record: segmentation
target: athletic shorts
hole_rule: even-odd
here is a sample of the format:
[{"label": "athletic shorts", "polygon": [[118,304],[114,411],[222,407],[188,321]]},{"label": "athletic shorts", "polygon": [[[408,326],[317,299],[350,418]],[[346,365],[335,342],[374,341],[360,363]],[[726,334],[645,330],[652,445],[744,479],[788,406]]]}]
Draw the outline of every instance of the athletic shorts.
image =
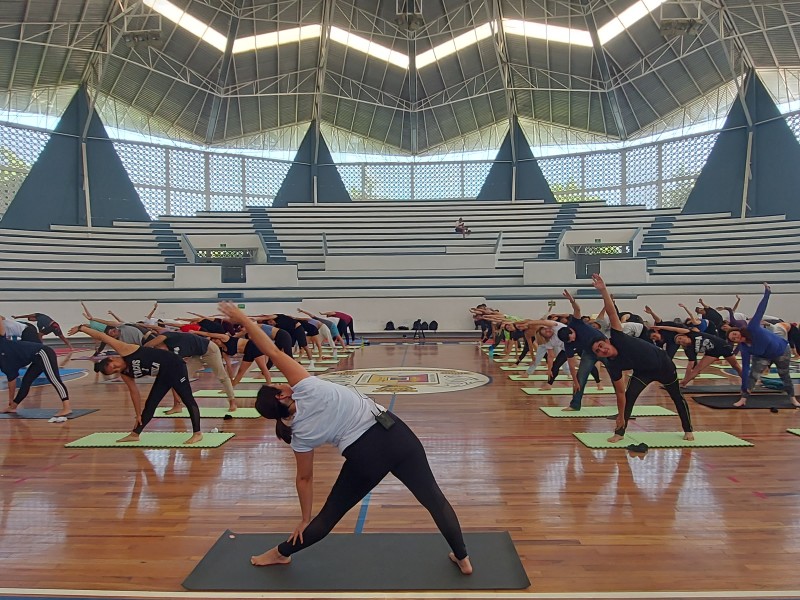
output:
[{"label": "athletic shorts", "polygon": [[319,335],[319,329],[314,325],[306,321],[301,321],[301,326],[305,332],[307,336],[312,337]]},{"label": "athletic shorts", "polygon": [[42,335],[53,334],[58,336],[62,336],[63,334],[61,330],[60,326],[57,322],[53,321],[48,325],[39,330]]}]

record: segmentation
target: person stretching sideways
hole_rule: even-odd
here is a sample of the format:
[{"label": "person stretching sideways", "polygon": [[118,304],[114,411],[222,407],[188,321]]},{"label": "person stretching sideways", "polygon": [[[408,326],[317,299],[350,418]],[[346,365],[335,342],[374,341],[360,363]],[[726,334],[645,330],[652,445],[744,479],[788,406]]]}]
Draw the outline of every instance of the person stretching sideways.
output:
[{"label": "person stretching sideways", "polygon": [[[394,474],[429,512],[451,548],[450,559],[467,575],[473,571],[456,514],[437,484],[420,441],[404,422],[371,399],[354,389],[311,376],[301,365],[279,350],[264,332],[232,303],[222,303],[219,309],[245,328],[252,341],[271,359],[287,379],[288,383],[261,387],[254,407],[263,417],[276,420],[276,433],[279,439],[292,446],[297,466],[296,484],[302,518],[286,541],[260,555],[251,557],[251,564],[259,566],[290,564],[293,555],[323,539],[346,513],[390,473]],[[312,519],[314,450],[326,444],[335,444],[346,459],[321,511]]]},{"label": "person stretching sideways", "polygon": [[[632,337],[623,333],[622,324],[613,307],[613,301],[601,276],[596,274],[592,276],[594,287],[601,293],[611,326],[610,338],[596,341],[592,345],[592,351],[598,356],[606,359],[607,369],[612,380],[616,394],[618,411],[614,435],[607,440],[613,444],[624,438],[627,425],[638,397],[645,388],[654,381],[662,384],[674,402],[680,418],[684,433],[684,440],[694,440],[693,431],[688,405],[680,390],[676,366],[665,352],[651,343],[636,337]],[[634,370],[629,378],[627,389],[623,388],[622,373],[628,370]]]},{"label": "person stretching sideways", "polygon": [[733,328],[728,331],[727,337],[728,341],[738,344],[742,360],[741,390],[742,394],[740,400],[735,403],[735,407],[744,407],[761,374],[774,363],[776,365],[786,393],[794,406],[800,407],[800,403],[795,399],[794,386],[789,373],[791,361],[791,350],[787,340],[764,328],[761,323],[763,317],[766,310],[771,291],[769,284],[764,282],[764,295],[754,314],[745,328]]},{"label": "person stretching sideways", "polygon": [[[681,387],[685,386],[702,372],[706,367],[720,358],[724,358],[741,378],[742,370],[734,355],[734,347],[726,340],[720,337],[684,328],[665,325],[657,325],[652,328],[657,331],[670,331],[675,334],[674,339],[677,344],[683,347],[689,362],[689,366],[681,383]],[[697,357],[701,352],[704,357],[698,361]]]},{"label": "person stretching sideways", "polygon": [[[85,325],[77,325],[70,330],[69,335],[74,335],[79,332],[83,333],[110,346],[119,355],[105,358],[94,365],[94,372],[101,372],[105,375],[120,374],[128,389],[136,417],[135,426],[129,434],[116,442],[132,442],[139,441],[139,436],[153,417],[156,409],[168,391],[173,390],[178,394],[189,412],[193,430],[193,435],[183,443],[192,444],[199,442],[203,436],[200,430],[200,412],[191,390],[186,362],[167,350],[143,347],[123,342]],[[141,398],[134,379],[144,376],[154,376],[155,379],[143,408],[141,404]]]},{"label": "person stretching sideways", "polygon": [[[8,384],[8,407],[1,413],[16,413],[19,405],[27,396],[34,381],[42,372],[57,392],[62,403],[62,408],[54,417],[65,417],[72,413],[68,391],[61,379],[56,355],[53,349],[39,342],[15,341],[9,340],[6,336],[5,325],[6,321],[0,316],[0,371],[7,376]],[[19,369],[27,367],[18,391],[15,385],[19,375]]]}]

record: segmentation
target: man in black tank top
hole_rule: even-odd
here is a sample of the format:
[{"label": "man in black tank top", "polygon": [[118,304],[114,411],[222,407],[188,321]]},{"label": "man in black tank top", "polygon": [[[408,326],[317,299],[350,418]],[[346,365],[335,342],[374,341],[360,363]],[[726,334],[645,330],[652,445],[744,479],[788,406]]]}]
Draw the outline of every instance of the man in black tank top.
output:
[{"label": "man in black tank top", "polygon": [[[193,396],[189,381],[187,366],[182,359],[169,351],[152,348],[148,348],[122,342],[87,326],[81,325],[70,330],[70,335],[81,332],[112,347],[120,355],[106,358],[94,364],[94,371],[109,375],[119,373],[127,386],[137,418],[135,425],[130,434],[122,438],[118,442],[138,441],[141,433],[152,418],[160,402],[170,390],[174,390],[188,410],[192,425],[193,435],[183,443],[190,444],[198,442],[202,439],[199,408]],[[154,376],[155,380],[143,407],[135,379],[146,376]]]}]

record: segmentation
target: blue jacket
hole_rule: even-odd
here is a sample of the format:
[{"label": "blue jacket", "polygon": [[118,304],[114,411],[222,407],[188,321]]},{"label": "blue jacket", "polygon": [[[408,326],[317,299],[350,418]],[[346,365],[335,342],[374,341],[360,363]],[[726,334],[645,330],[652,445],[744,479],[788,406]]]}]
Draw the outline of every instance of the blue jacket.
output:
[{"label": "blue jacket", "polygon": [[761,322],[766,310],[770,294],[770,290],[766,290],[762,299],[746,328],[752,339],[748,344],[743,342],[739,344],[742,360],[742,391],[746,391],[750,367],[750,356],[774,360],[783,355],[788,347],[788,341],[762,327]]}]

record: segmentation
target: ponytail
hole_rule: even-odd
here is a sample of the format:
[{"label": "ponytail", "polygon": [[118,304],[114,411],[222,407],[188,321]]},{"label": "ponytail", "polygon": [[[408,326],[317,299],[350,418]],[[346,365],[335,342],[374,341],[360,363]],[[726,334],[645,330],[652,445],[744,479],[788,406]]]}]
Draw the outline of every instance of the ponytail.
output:
[{"label": "ponytail", "polygon": [[277,397],[280,392],[278,389],[265,385],[259,390],[255,404],[255,408],[260,415],[266,418],[276,420],[276,436],[287,444],[291,444],[292,434],[292,430],[291,426],[285,424],[282,419],[290,416],[288,407],[279,402]]}]

